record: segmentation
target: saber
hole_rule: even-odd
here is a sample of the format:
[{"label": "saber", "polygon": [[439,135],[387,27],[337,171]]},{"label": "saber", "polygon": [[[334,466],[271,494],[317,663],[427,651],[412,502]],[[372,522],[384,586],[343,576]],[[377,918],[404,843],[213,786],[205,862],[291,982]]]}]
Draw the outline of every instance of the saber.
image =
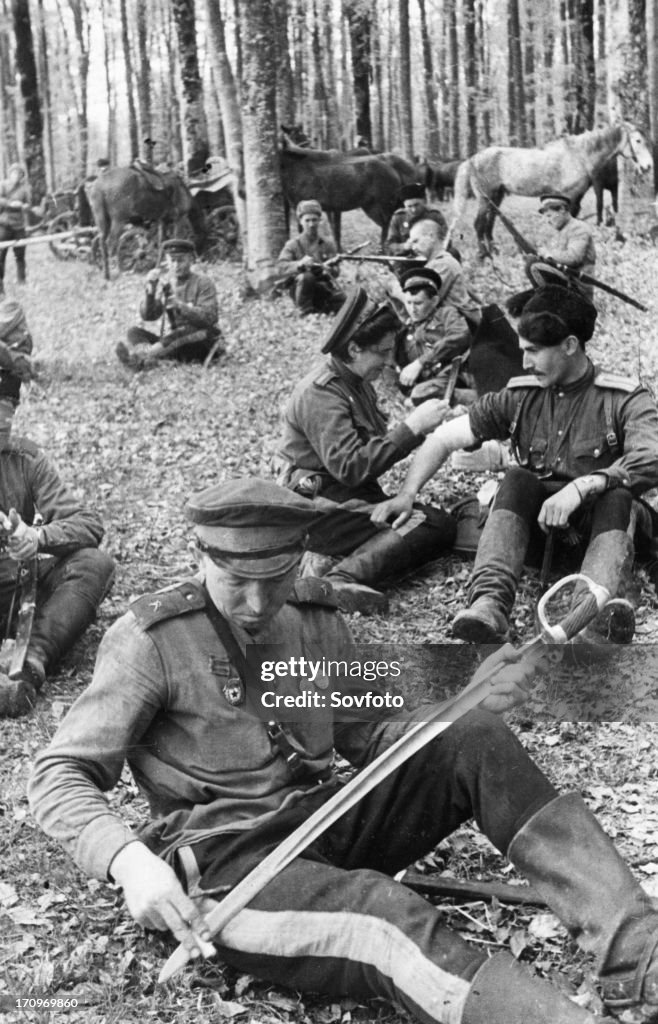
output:
[{"label": "saber", "polygon": [[[488,695],[503,660],[502,650],[492,655],[492,663],[484,674],[477,672],[461,694],[444,702],[436,707],[426,721],[416,723],[390,747],[363,769],[265,857],[263,861],[238,883],[227,896],[206,914],[206,923],[212,935],[216,936],[282,870],[363,797],[453,723],[482,702]],[[516,660],[538,668],[548,645],[565,643],[577,635],[594,617],[610,598],[609,592],[582,574],[573,574],[558,581],[539,601],[538,612],[541,633],[518,648]],[[576,607],[571,609],[559,624],[550,626],[545,611],[548,601],[570,582],[580,582],[587,588],[587,592]],[[166,982],[185,966],[190,958],[188,951],[181,943],[164,964],[158,978],[158,984]],[[212,943],[202,943],[204,955],[213,955]]]}]

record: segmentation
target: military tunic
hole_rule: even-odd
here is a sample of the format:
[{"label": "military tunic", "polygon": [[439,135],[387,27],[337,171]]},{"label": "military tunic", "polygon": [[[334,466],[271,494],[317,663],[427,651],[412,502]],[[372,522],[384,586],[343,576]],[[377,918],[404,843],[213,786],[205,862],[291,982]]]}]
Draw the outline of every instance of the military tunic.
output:
[{"label": "military tunic", "polygon": [[396,463],[408,455],[423,440],[402,423],[388,430],[385,416],[379,407],[373,386],[352,372],[345,362],[330,356],[328,361],[305,376],[296,386],[284,413],[283,434],[278,447],[279,453],[294,470],[304,470],[318,476],[319,492],[340,502],[359,495],[379,502],[383,493],[377,482],[378,478]]},{"label": "military tunic", "polygon": [[583,273],[593,274],[596,260],[595,246],[591,230],[583,221],[571,217],[564,226],[558,230],[553,244],[544,248],[542,252],[553,259]]},{"label": "military tunic", "polygon": [[470,332],[466,321],[452,305],[439,305],[424,321],[408,321],[398,335],[396,350],[396,361],[400,367],[419,359],[423,368],[421,379],[425,379],[442,367],[450,363],[455,356],[466,354],[470,345]]},{"label": "military tunic", "polygon": [[649,392],[630,378],[606,372],[590,363],[582,379],[569,384],[545,390],[533,376],[514,377],[502,391],[482,396],[469,410],[472,431],[479,440],[511,438],[518,463],[543,478],[568,481],[587,474],[600,473],[606,477],[608,488],[626,487],[636,496],[658,484],[658,410]]}]

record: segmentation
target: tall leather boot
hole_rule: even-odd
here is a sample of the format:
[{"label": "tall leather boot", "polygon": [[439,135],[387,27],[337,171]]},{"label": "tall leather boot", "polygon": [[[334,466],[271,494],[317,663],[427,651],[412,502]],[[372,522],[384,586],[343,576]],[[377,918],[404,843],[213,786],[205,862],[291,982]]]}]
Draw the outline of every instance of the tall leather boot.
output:
[{"label": "tall leather boot", "polygon": [[612,599],[599,614],[591,625],[580,633],[576,642],[593,644],[618,643],[631,643],[635,629],[634,606],[625,595],[631,593],[631,585],[634,550],[633,542],[627,531],[616,529],[597,534],[591,541],[586,551],[580,571],[585,575],[608,590]]},{"label": "tall leather boot", "polygon": [[510,510],[494,508],[489,516],[478,545],[469,592],[469,606],[455,617],[452,626],[452,636],[474,643],[496,643],[506,640],[509,628],[509,619],[522,569],[530,535],[530,528],[523,518]]},{"label": "tall leather boot", "polygon": [[85,548],[73,553],[52,570],[53,580],[48,579],[48,594],[42,604],[37,597],[37,608],[22,675],[19,680],[10,680],[4,676],[0,678],[0,717],[19,717],[29,712],[35,705],[37,695],[44,683],[47,675],[95,619],[97,609],[111,585],[114,575],[114,562],[106,553],[94,548]]},{"label": "tall leather boot", "polygon": [[627,1021],[658,1021],[658,913],[605,832],[577,793],[558,797],[541,808],[518,832],[509,846],[508,857],[525,875],[582,948],[596,956],[603,1001],[613,1014],[624,1014]]},{"label": "tall leather boot", "polygon": [[474,977],[463,1010],[460,1024],[596,1024],[595,1019],[590,1013],[573,1002],[557,988],[548,982],[535,976],[521,965],[508,953],[498,953],[485,962]]},{"label": "tall leather boot", "polygon": [[331,583],[340,609],[347,612],[359,611],[363,614],[385,613],[388,609],[388,597],[370,585],[393,577],[397,577],[437,557],[453,543],[457,524],[447,512],[440,517],[440,526],[423,523],[406,533],[401,533],[390,528],[379,531],[331,569],[325,578]]}]

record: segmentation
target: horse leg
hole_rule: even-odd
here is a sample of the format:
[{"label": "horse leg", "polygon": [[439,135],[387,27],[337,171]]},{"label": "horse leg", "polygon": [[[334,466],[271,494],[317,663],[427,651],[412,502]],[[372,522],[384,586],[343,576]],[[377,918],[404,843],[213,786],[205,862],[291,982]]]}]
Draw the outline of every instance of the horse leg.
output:
[{"label": "horse leg", "polygon": [[340,251],[341,245],[341,215],[340,211],[332,210],[328,214],[337,249]]},{"label": "horse leg", "polygon": [[474,223],[474,229],[477,237],[478,251],[478,259],[483,260],[492,253],[490,248],[492,231],[491,216],[486,196],[479,199],[478,207]]}]

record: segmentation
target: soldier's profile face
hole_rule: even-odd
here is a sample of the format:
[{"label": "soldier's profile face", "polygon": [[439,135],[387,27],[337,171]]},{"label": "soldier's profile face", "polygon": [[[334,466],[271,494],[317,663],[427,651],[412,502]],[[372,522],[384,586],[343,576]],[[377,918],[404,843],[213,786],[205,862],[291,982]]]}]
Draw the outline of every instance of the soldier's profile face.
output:
[{"label": "soldier's profile face", "polygon": [[425,201],[421,198],[415,198],[411,199],[404,200],[404,210],[409,217],[415,216],[421,213],[425,210]]},{"label": "soldier's profile face", "polygon": [[519,343],[523,357],[523,369],[536,376],[541,387],[546,389],[568,383],[570,378],[573,362],[566,349],[567,339],[556,346],[541,346],[519,337]]},{"label": "soldier's profile face", "polygon": [[432,255],[437,244],[440,239],[439,227],[432,222],[425,221],[411,227],[409,237],[409,241],[417,254],[425,258],[429,258]]},{"label": "soldier's profile face", "polygon": [[240,626],[248,632],[254,635],[260,632],[281,609],[289,596],[297,573],[298,563],[283,574],[268,578],[248,578],[215,563],[205,552],[202,556],[202,567],[207,589],[214,604],[227,620]]},{"label": "soldier's profile face", "polygon": [[365,348],[360,348],[353,352],[351,361],[349,365],[351,370],[364,380],[371,381],[378,379],[385,367],[394,367],[395,334],[389,331],[376,345]]}]

